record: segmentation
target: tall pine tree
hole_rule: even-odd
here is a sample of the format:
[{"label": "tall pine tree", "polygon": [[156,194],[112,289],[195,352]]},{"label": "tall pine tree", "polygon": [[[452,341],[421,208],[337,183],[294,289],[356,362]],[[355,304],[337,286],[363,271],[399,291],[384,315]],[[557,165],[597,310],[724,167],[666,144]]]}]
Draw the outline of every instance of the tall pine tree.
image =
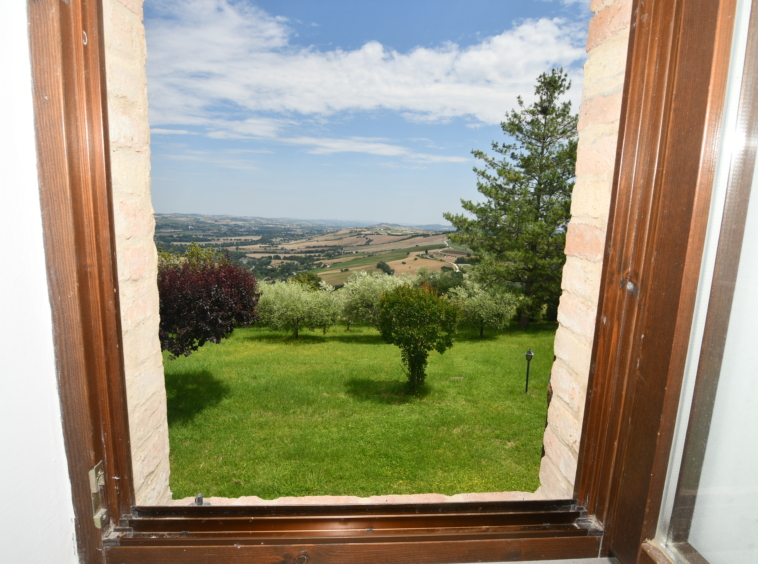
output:
[{"label": "tall pine tree", "polygon": [[444,217],[457,229],[450,239],[467,245],[482,259],[476,274],[485,285],[505,286],[523,295],[519,309],[519,327],[527,327],[530,319],[546,305],[551,309],[556,308],[560,293],[561,270],[565,260],[565,232],[570,216],[570,204],[575,172],[578,116],[571,111],[571,103],[560,99],[571,86],[564,69],[554,69],[539,76],[535,90],[536,101],[528,106],[518,97],[518,110],[512,110],[501,124],[503,132],[514,142],[500,144],[493,141],[492,150],[499,155],[495,157],[476,150],[472,153],[484,162],[483,168],[475,168],[478,190],[486,199],[480,203],[461,199],[466,214],[445,213]]}]

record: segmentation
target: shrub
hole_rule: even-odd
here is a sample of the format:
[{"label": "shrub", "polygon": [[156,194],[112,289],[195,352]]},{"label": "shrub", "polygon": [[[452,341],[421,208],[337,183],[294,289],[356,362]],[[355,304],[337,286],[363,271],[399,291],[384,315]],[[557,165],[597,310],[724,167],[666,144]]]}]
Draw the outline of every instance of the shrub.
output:
[{"label": "shrub", "polygon": [[397,287],[410,284],[410,279],[405,277],[386,276],[378,273],[369,274],[363,270],[352,274],[339,293],[343,304],[342,316],[349,328],[352,323],[364,323],[376,326],[378,322],[379,302],[382,294]]},{"label": "shrub", "polygon": [[316,329],[320,329],[325,333],[340,320],[343,308],[342,297],[339,292],[335,292],[335,288],[325,282],[321,282],[318,291],[313,292],[310,298],[312,301],[313,316],[311,328]]},{"label": "shrub", "polygon": [[324,333],[338,321],[342,308],[336,297],[332,287],[322,282],[318,290],[313,290],[303,284],[288,282],[280,282],[272,284],[264,285],[261,289],[262,293],[258,310],[261,323],[273,329],[291,331],[296,339],[302,329],[322,329]]},{"label": "shrub", "polygon": [[422,267],[417,274],[417,284],[427,286],[431,288],[440,296],[447,294],[453,288],[460,286],[464,283],[463,272],[453,272],[451,267],[442,267],[442,272],[431,273],[427,267]]},{"label": "shrub", "polygon": [[305,286],[309,289],[314,290],[318,290],[322,281],[321,277],[313,272],[302,272],[297,274],[290,279],[291,281]]},{"label": "shrub", "polygon": [[428,287],[407,285],[396,288],[386,293],[381,297],[379,307],[379,329],[383,340],[399,347],[401,351],[401,357],[411,388],[416,389],[424,383],[429,352],[435,350],[441,354],[453,345],[453,338],[458,322],[459,310],[452,302],[436,295],[435,291]]},{"label": "shrub", "polygon": [[394,275],[394,270],[390,268],[388,264],[383,261],[380,261],[375,267],[381,270],[386,274],[390,276]]},{"label": "shrub", "polygon": [[168,351],[172,359],[181,355],[186,356],[209,341],[216,343],[230,335],[234,328],[251,325],[257,318],[255,310],[259,297],[254,276],[241,266],[234,265],[211,249],[204,250],[193,244],[187,250],[184,256],[161,253],[158,272],[159,306],[160,319],[159,336],[162,350]]},{"label": "shrub", "polygon": [[464,285],[454,288],[449,292],[448,297],[462,310],[465,320],[472,325],[479,328],[479,336],[483,338],[485,326],[497,329],[503,329],[515,314],[518,302],[518,298],[512,294],[493,289],[487,289],[476,283],[467,280]]}]

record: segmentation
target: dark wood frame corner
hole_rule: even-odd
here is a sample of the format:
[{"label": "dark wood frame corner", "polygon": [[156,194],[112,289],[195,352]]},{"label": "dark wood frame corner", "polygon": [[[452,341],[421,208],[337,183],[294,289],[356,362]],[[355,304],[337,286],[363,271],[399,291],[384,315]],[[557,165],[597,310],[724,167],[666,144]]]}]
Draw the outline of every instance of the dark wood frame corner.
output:
[{"label": "dark wood frame corner", "polygon": [[[134,507],[117,285],[109,163],[101,0],[28,0],[41,197],[66,448],[73,490],[78,548],[82,562],[132,563],[143,562],[351,562],[434,563],[592,557],[614,552],[624,564],[652,561],[643,545],[655,532],[693,308],[720,129],[735,0],[635,0],[614,185],[575,496],[576,500],[532,502],[266,508],[238,507]],[[109,524],[101,531],[93,523],[88,472],[99,460],[104,463]]]}]

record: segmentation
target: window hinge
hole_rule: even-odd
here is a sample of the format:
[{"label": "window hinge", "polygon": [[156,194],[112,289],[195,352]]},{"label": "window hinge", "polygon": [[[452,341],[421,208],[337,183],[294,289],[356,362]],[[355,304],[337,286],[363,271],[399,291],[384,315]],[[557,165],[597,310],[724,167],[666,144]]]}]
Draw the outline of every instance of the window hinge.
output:
[{"label": "window hinge", "polygon": [[102,529],[108,520],[108,511],[103,505],[104,496],[102,490],[105,485],[105,478],[102,461],[100,461],[88,472],[94,523],[97,528]]}]

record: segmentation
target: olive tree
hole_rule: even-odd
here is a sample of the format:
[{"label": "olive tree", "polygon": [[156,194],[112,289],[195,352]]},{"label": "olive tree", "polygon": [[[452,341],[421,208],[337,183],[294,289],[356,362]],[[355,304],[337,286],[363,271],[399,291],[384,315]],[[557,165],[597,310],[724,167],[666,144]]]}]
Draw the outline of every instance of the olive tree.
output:
[{"label": "olive tree", "polygon": [[258,313],[261,324],[276,330],[282,330],[291,331],[295,338],[299,338],[300,331],[304,329],[321,329],[324,333],[339,320],[341,305],[336,297],[332,287],[323,283],[315,291],[308,286],[297,282],[278,282],[261,286],[261,296],[258,306]]},{"label": "olive tree", "polygon": [[416,389],[424,383],[429,353],[434,349],[441,354],[453,345],[453,338],[459,319],[459,308],[448,299],[437,296],[435,291],[425,286],[403,285],[383,294],[379,303],[378,325],[382,338],[388,343],[398,346],[401,351],[401,357],[411,388]]},{"label": "olive tree", "polygon": [[311,292],[309,298],[311,300],[312,316],[312,328],[322,330],[325,335],[332,326],[337,324],[341,317],[343,308],[343,303],[339,292],[335,291],[333,286],[325,282],[321,281],[318,286],[318,290]]},{"label": "olive tree", "polygon": [[312,315],[310,301],[308,295],[312,292],[306,286],[296,283],[277,282],[261,286],[261,295],[258,306],[258,313],[261,324],[276,330],[292,331],[294,337],[298,339],[300,331],[312,325]]},{"label": "olive tree", "polygon": [[379,300],[384,293],[401,286],[408,286],[412,281],[405,277],[396,277],[378,273],[370,274],[364,271],[360,271],[352,274],[341,290],[338,292],[341,296],[343,307],[342,315],[347,324],[348,330],[352,323],[364,323],[376,326],[378,322],[379,306]]},{"label": "olive tree", "polygon": [[461,309],[465,321],[479,329],[479,336],[483,338],[485,326],[495,329],[501,329],[505,327],[511,318],[515,315],[519,299],[515,295],[499,290],[485,288],[478,283],[467,280],[464,285],[453,288],[448,294],[449,299]]}]

